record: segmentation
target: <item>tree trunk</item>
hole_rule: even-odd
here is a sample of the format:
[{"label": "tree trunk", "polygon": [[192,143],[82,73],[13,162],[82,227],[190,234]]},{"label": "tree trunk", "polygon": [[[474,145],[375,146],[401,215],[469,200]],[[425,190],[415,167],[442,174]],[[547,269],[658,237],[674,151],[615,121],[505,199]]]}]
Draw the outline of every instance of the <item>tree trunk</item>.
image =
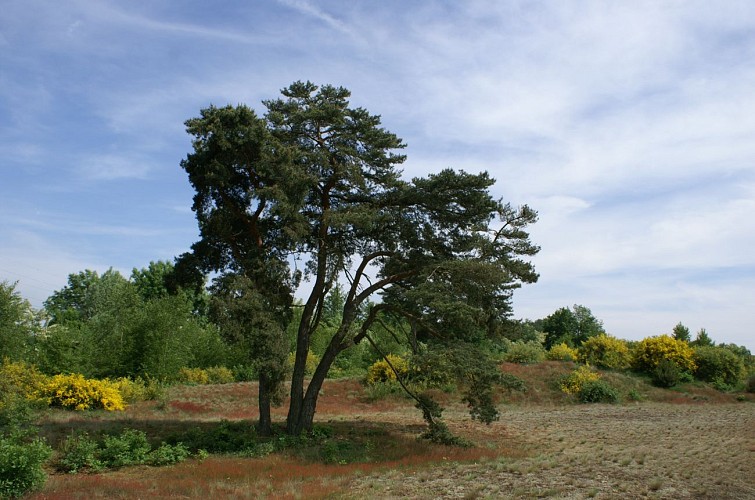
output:
[{"label": "tree trunk", "polygon": [[266,375],[260,375],[258,400],[259,404],[259,421],[257,427],[258,434],[262,436],[270,436],[272,433],[271,406],[270,387]]}]

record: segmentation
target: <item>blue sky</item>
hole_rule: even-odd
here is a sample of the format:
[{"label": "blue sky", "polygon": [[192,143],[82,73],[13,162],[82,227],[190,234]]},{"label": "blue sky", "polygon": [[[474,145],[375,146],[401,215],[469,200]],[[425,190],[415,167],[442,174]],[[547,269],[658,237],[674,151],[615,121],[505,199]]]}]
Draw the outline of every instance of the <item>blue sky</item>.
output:
[{"label": "blue sky", "polygon": [[755,346],[755,3],[750,1],[538,2],[491,1],[437,2],[371,1],[70,1],[4,0],[0,20],[0,280],[18,281],[18,291],[38,306],[75,271],[113,267],[123,272],[183,253],[198,236],[191,208],[192,191],[179,164],[191,148],[183,123],[205,106],[245,103],[261,111],[260,100],[278,97],[280,89],[299,79],[345,86],[352,91],[352,103],[382,116],[383,125],[408,143],[405,175],[420,176],[446,167],[489,172],[498,180],[494,194],[515,204],[527,203],[541,214],[530,235],[543,249],[534,260],[542,279],[515,294],[515,316],[535,319],[576,303],[588,306],[612,334],[629,340],[669,332],[679,320],[695,331],[704,326],[715,341]]}]

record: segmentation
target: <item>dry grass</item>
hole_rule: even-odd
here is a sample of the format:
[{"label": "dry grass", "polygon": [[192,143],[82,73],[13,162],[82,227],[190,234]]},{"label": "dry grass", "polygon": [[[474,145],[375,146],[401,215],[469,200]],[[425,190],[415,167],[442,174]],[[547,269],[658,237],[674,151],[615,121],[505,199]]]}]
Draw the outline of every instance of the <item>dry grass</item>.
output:
[{"label": "dry grass", "polygon": [[[318,421],[332,427],[336,438],[368,448],[362,463],[328,464],[295,450],[259,458],[216,456],[164,468],[134,467],[98,474],[67,475],[52,473],[43,491],[30,498],[350,498],[359,496],[370,498],[755,498],[755,415],[752,402],[736,402],[734,397],[692,385],[680,391],[664,391],[622,374],[605,374],[613,385],[642,394],[644,402],[619,405],[577,405],[567,396],[553,389],[554,381],[574,368],[568,363],[549,362],[534,366],[504,365],[504,369],[527,380],[530,391],[506,397],[513,403],[503,406],[501,421],[488,426],[469,421],[464,407],[452,404],[444,414],[451,430],[479,444],[470,449],[439,446],[416,440],[424,425],[410,401],[397,397],[369,403],[359,382],[351,380],[326,381],[318,407]],[[164,401],[139,403],[119,414],[51,411],[42,423],[43,434],[54,443],[76,428],[95,432],[133,428],[142,429],[156,440],[191,427],[216,425],[221,419],[256,419],[256,387],[253,383],[169,388]],[[284,407],[273,412],[278,423],[284,421]]]}]

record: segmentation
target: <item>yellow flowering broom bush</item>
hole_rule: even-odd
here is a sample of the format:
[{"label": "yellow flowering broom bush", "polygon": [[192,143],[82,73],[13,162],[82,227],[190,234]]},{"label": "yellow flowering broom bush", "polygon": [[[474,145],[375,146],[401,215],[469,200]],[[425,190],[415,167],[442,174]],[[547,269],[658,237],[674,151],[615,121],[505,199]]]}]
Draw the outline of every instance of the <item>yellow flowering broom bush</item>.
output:
[{"label": "yellow flowering broom bush", "polygon": [[60,374],[49,378],[34,394],[35,399],[44,401],[51,406],[77,410],[102,409],[109,411],[121,411],[125,409],[125,404],[116,384],[108,380],[87,379],[82,374]]},{"label": "yellow flowering broom bush", "polygon": [[653,337],[646,338],[639,342],[634,349],[634,354],[632,363],[632,367],[638,371],[652,374],[659,366],[662,362],[667,361],[673,363],[681,372],[694,373],[696,369],[696,364],[694,360],[694,351],[687,342],[676,339],[668,335],[662,335]]},{"label": "yellow flowering broom bush", "polygon": [[0,393],[7,394],[14,394],[29,398],[49,379],[43,374],[33,365],[22,361],[16,362],[11,362],[6,358],[0,367]]},{"label": "yellow flowering broom bush", "polygon": [[576,361],[577,357],[577,350],[568,346],[566,343],[562,343],[552,346],[546,353],[546,359],[550,360],[561,361]]},{"label": "yellow flowering broom bush", "polygon": [[560,387],[563,392],[569,394],[579,394],[585,384],[600,380],[601,376],[588,365],[580,366],[570,374],[562,379],[560,383]]},{"label": "yellow flowering broom bush", "polygon": [[578,353],[579,362],[588,363],[601,368],[613,370],[622,370],[629,367],[631,360],[631,355],[626,341],[605,334],[601,334],[585,340],[579,348]]},{"label": "yellow flowering broom bush", "polygon": [[384,359],[378,360],[369,367],[366,382],[371,385],[381,382],[396,381],[397,377],[391,366],[402,376],[406,375],[409,370],[409,364],[405,359],[397,355],[387,354],[387,358],[391,365]]}]

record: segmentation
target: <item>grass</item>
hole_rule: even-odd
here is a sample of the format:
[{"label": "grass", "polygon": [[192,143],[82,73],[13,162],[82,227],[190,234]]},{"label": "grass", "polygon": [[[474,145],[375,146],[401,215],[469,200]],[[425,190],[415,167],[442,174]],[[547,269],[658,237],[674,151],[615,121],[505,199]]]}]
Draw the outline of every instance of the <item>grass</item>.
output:
[{"label": "grass", "polygon": [[[127,467],[95,474],[68,475],[52,471],[43,490],[28,498],[351,498],[355,497],[558,498],[693,498],[754,498],[755,412],[750,394],[740,403],[733,394],[723,394],[700,385],[683,386],[674,391],[655,388],[644,380],[619,373],[606,372],[602,376],[622,394],[623,405],[583,405],[557,389],[559,378],[575,369],[572,363],[547,362],[536,365],[503,364],[503,369],[526,380],[528,392],[502,395],[501,420],[489,426],[470,421],[464,406],[453,402],[452,395],[438,391],[449,406],[443,416],[453,432],[478,444],[474,448],[458,448],[435,445],[416,439],[425,428],[420,415],[408,399],[392,394],[376,400],[356,379],[328,380],[323,388],[316,420],[323,437],[295,447],[270,446],[264,456],[214,455],[168,467]],[[145,431],[153,443],[219,431],[226,419],[239,429],[250,428],[256,418],[256,383],[241,383],[212,386],[175,386],[167,389],[163,401],[136,403],[121,413],[48,411],[41,422],[41,433],[54,445],[75,429],[97,435],[132,428]],[[285,419],[284,407],[274,410],[274,419],[279,425]]]}]

